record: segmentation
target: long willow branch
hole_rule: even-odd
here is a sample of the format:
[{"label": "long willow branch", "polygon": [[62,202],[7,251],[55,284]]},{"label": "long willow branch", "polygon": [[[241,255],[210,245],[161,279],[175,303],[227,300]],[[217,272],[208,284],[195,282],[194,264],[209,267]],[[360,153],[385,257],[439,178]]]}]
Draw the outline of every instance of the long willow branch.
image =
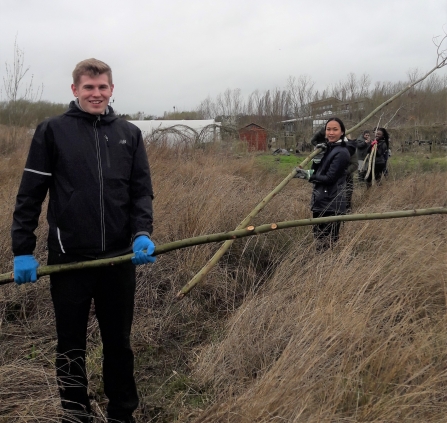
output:
[{"label": "long willow branch", "polygon": [[[345,134],[347,135],[353,132],[370,119],[379,111],[414,86],[426,78],[437,69],[438,69],[446,65],[447,58],[443,58],[443,61],[438,61],[437,65],[423,76],[387,100],[375,109],[355,126],[347,130]],[[257,215],[274,196],[285,187],[288,183],[296,174],[296,168],[266,197],[265,197],[247,217],[240,223],[236,229],[240,229],[248,225],[252,218]],[[230,247],[233,241],[229,240],[222,245],[221,247],[207,263],[188,283],[187,285],[195,286],[198,283],[207,275],[214,265],[224,254]],[[321,149],[317,149],[302,162],[299,167],[302,168],[307,165],[312,158],[322,151]]]},{"label": "long willow branch", "polygon": [[[427,78],[431,74],[438,69],[444,67],[447,63],[447,58],[441,58],[443,59],[438,61],[435,67],[434,67],[423,76],[416,80],[384,102],[375,109],[357,124],[351,128],[346,131],[346,135],[350,134],[362,126],[366,122],[370,119],[379,111],[409,90],[413,87]],[[443,40],[446,38],[444,36]]]},{"label": "long willow branch", "polygon": [[[160,245],[155,248],[154,255],[157,256],[175,250],[203,244],[241,238],[265,233],[280,229],[285,229],[294,227],[305,226],[341,221],[356,221],[412,217],[437,214],[447,214],[447,207],[437,207],[435,208],[419,209],[377,213],[345,215],[287,221],[261,225],[257,227],[253,226],[228,232],[205,235],[176,241]],[[86,261],[59,265],[40,266],[37,270],[38,277],[46,276],[51,274],[73,270],[111,266],[130,261],[135,254],[131,253],[122,256],[111,258]],[[14,281],[12,272],[0,274],[0,285],[6,284]],[[184,295],[190,290],[183,288],[178,295]]]}]

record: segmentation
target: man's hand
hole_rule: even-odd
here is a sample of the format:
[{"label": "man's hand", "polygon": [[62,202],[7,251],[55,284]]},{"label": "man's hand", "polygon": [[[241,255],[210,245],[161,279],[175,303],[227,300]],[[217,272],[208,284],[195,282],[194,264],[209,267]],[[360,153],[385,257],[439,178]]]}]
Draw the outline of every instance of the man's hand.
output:
[{"label": "man's hand", "polygon": [[[151,241],[149,237],[145,235],[140,235],[134,240],[133,247],[133,252],[136,254],[131,259],[132,263],[135,265],[145,264],[149,263],[153,263],[156,261],[156,257],[152,255],[155,250],[155,244]],[[142,251],[146,249],[146,252]]]},{"label": "man's hand", "polygon": [[304,170],[299,168],[297,168],[297,172],[295,176],[293,177],[298,178],[309,180],[310,176],[314,173],[314,170],[312,169],[308,170]]},{"label": "man's hand", "polygon": [[377,142],[379,141],[375,140],[371,142],[371,146],[377,145],[379,143]]},{"label": "man's hand", "polygon": [[33,283],[37,281],[37,269],[39,266],[39,264],[33,255],[23,255],[14,257],[14,278],[15,282],[19,285],[24,283],[33,282]]}]

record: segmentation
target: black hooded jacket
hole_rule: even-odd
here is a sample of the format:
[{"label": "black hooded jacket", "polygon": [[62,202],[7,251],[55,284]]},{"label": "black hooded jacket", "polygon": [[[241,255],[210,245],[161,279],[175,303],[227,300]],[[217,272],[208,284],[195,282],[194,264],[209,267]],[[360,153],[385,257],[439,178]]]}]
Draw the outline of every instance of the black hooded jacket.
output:
[{"label": "black hooded jacket", "polygon": [[49,190],[47,218],[49,226],[48,247],[53,251],[97,257],[113,256],[129,251],[133,237],[138,234],[150,234],[152,230],[152,204],[153,194],[148,161],[141,133],[136,126],[116,116],[110,106],[107,114],[95,116],[81,110],[72,101],[68,111],[62,115],[47,120],[38,125],[34,135],[17,197],[12,226],[12,242],[14,255],[33,254],[36,243],[34,231],[37,227],[42,204]]},{"label": "black hooded jacket", "polygon": [[335,214],[344,214],[346,211],[346,200],[345,196],[346,186],[346,176],[351,154],[347,146],[345,141],[339,141],[335,143],[327,143],[327,148],[321,162],[317,165],[313,164],[314,173],[308,181],[314,183],[311,201],[311,210],[315,212],[331,212]]}]

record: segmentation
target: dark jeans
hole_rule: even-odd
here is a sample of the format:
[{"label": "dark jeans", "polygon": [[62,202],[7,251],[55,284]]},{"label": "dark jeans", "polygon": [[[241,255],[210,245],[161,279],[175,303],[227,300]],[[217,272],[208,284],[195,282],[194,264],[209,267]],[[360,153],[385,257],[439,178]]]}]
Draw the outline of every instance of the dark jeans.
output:
[{"label": "dark jeans", "polygon": [[[88,383],[85,365],[87,326],[92,299],[94,301],[96,317],[99,325],[103,346],[103,371],[104,391],[109,400],[107,411],[109,416],[117,419],[129,417],[138,406],[138,397],[134,377],[134,358],[130,343],[130,336],[133,317],[135,288],[135,266],[130,262],[121,265],[56,273],[50,276],[51,292],[55,313],[57,335],[58,339],[56,365],[58,384],[63,408],[72,416],[85,416],[80,421],[88,421],[87,416],[91,411],[87,387]],[[81,257],[49,252],[48,264],[59,264],[86,260]]]},{"label": "dark jeans", "polygon": [[[338,241],[341,222],[332,222],[328,223],[322,223],[317,225],[313,225],[313,229],[314,237],[316,241],[316,248],[318,252],[323,252],[334,246],[334,244]],[[334,212],[319,212],[313,211],[313,218],[333,216],[338,215]]]}]

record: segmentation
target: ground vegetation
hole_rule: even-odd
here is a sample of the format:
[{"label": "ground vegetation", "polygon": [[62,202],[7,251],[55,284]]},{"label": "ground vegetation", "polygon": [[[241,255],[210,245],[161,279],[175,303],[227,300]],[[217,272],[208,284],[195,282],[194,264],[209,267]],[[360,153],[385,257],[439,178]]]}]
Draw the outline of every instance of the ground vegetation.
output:
[{"label": "ground vegetation", "polygon": [[[447,411],[446,332],[446,262],[447,248],[445,216],[344,223],[338,247],[322,255],[316,253],[310,227],[293,228],[236,241],[207,278],[179,302],[175,294],[206,262],[220,245],[207,244],[160,255],[155,266],[139,266],[133,339],[136,361],[136,375],[141,401],[136,417],[141,422],[402,422],[442,422]],[[285,176],[279,162],[237,148],[237,144],[211,143],[201,148],[147,145],[155,187],[155,243],[159,244],[203,234],[232,230]],[[0,287],[0,422],[57,422],[60,409],[53,365],[56,337],[47,277],[19,288],[13,284]],[[354,212],[378,212],[443,206],[447,205],[445,169],[439,166],[440,156],[420,160],[416,154],[413,164],[402,173],[397,158],[383,184],[368,190],[357,184],[354,191]],[[0,263],[4,273],[11,270],[10,234],[11,214],[26,155],[24,148],[0,159],[2,205]],[[253,221],[254,225],[309,217],[311,184],[294,178]],[[88,368],[91,396],[98,422],[104,421],[105,398],[102,385],[100,336],[92,307],[88,338]],[[43,214],[35,257],[44,264],[46,226]],[[298,165],[303,157],[292,156]]]}]

